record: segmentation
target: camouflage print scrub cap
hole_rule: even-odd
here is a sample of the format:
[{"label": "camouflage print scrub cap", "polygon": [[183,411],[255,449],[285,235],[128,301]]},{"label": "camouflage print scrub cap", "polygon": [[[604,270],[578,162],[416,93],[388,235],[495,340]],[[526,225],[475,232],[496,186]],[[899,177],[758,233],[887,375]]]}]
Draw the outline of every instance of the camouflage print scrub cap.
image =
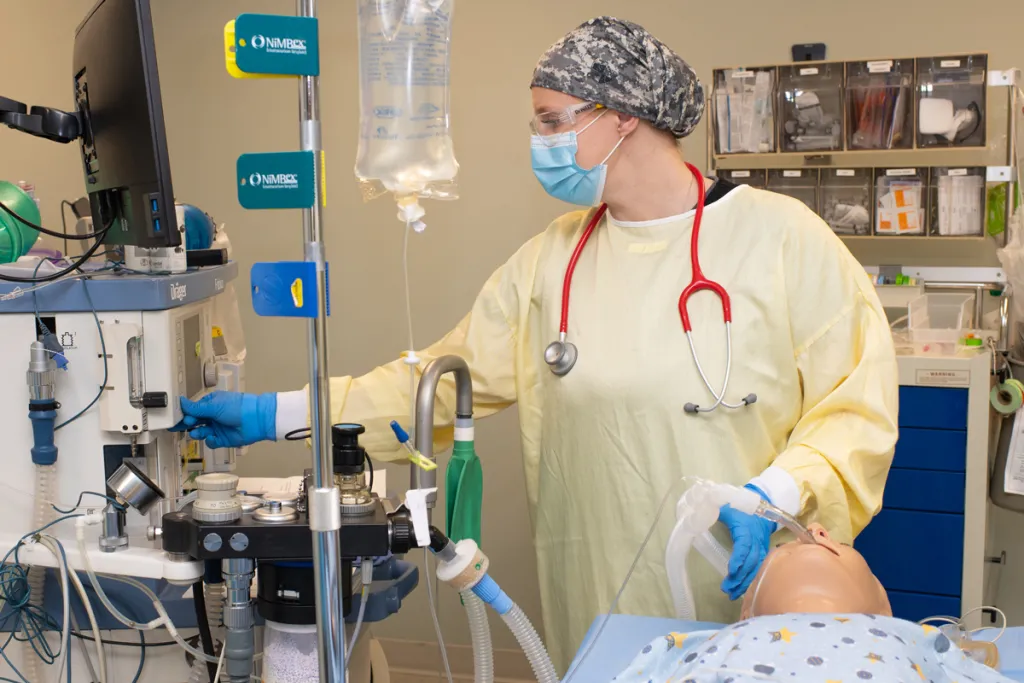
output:
[{"label": "camouflage print scrub cap", "polygon": [[644,29],[634,23],[610,17],[599,17],[586,22],[553,45],[541,59],[534,72],[532,86],[555,90],[651,122],[656,128],[669,131],[679,138],[687,136],[701,120],[705,104],[704,92],[696,73],[674,52]]}]

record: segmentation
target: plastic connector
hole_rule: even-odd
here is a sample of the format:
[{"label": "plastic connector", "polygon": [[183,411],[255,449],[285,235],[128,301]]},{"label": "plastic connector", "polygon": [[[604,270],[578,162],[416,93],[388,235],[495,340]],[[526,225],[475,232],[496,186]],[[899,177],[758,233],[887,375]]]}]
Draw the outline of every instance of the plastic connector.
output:
[{"label": "plastic connector", "polygon": [[409,435],[401,426],[397,421],[391,421],[390,426],[394,433],[398,441],[402,444],[408,443],[409,439]]},{"label": "plastic connector", "polygon": [[748,488],[737,488],[733,493],[728,502],[730,506],[739,511],[751,515],[755,514],[762,501],[762,497],[756,492]]},{"label": "plastic connector", "polygon": [[489,575],[485,574],[477,584],[472,589],[473,593],[483,601],[494,609],[498,614],[503,615],[509,612],[512,608],[514,604],[511,599],[498,585]]},{"label": "plastic connector", "polygon": [[373,577],[374,562],[368,558],[364,558],[361,562],[361,577],[363,585],[367,586],[372,583]]},{"label": "plastic connector", "polygon": [[102,523],[104,519],[104,514],[102,509],[90,509],[84,514],[76,518],[75,525],[77,529],[81,529],[87,526],[94,526]]},{"label": "plastic connector", "polygon": [[427,505],[427,496],[437,493],[437,487],[421,489],[414,489],[407,491],[405,505],[409,511],[413,526],[414,534],[417,547],[426,547],[430,545],[430,526]]}]

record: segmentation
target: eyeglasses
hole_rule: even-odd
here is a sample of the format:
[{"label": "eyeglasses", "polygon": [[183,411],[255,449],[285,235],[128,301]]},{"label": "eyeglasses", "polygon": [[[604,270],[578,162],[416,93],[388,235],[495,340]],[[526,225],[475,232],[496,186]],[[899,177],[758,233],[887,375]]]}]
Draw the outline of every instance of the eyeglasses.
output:
[{"label": "eyeglasses", "polygon": [[583,103],[576,105],[570,106],[561,111],[540,113],[533,117],[530,126],[533,133],[544,138],[562,132],[576,124],[580,116],[586,113],[603,109],[604,105],[593,103]]}]

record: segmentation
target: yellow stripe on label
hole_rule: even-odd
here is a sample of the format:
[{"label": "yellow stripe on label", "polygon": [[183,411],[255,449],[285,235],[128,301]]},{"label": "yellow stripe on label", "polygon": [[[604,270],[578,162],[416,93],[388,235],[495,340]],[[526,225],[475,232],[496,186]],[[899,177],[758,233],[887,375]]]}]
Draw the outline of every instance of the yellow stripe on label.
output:
[{"label": "yellow stripe on label", "polygon": [[326,207],[327,200],[326,199],[326,168],[325,151],[321,149],[321,202],[323,207]]}]

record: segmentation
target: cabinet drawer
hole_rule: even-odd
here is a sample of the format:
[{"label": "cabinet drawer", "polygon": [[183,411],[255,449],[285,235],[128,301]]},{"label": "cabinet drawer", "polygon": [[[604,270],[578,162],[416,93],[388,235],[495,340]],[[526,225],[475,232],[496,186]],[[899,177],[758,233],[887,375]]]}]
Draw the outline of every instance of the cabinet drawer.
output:
[{"label": "cabinet drawer", "polygon": [[950,430],[966,430],[967,422],[968,390],[964,388],[948,388],[909,386],[899,386],[899,406],[898,423],[900,427],[915,427]]},{"label": "cabinet drawer", "polygon": [[949,472],[894,468],[890,470],[884,494],[883,508],[960,514],[964,514],[965,474],[958,472]]},{"label": "cabinet drawer", "polygon": [[861,553],[886,590],[891,590],[954,596],[960,596],[962,585],[964,521],[963,515],[884,509],[856,539],[854,545]]},{"label": "cabinet drawer", "polygon": [[934,595],[891,590],[887,591],[894,617],[915,622],[937,615],[946,615],[956,617],[961,616],[961,598],[955,597]]},{"label": "cabinet drawer", "polygon": [[963,431],[955,431],[904,427],[900,427],[893,463],[893,467],[911,469],[938,470],[956,472],[965,472],[967,444],[967,433]]}]

